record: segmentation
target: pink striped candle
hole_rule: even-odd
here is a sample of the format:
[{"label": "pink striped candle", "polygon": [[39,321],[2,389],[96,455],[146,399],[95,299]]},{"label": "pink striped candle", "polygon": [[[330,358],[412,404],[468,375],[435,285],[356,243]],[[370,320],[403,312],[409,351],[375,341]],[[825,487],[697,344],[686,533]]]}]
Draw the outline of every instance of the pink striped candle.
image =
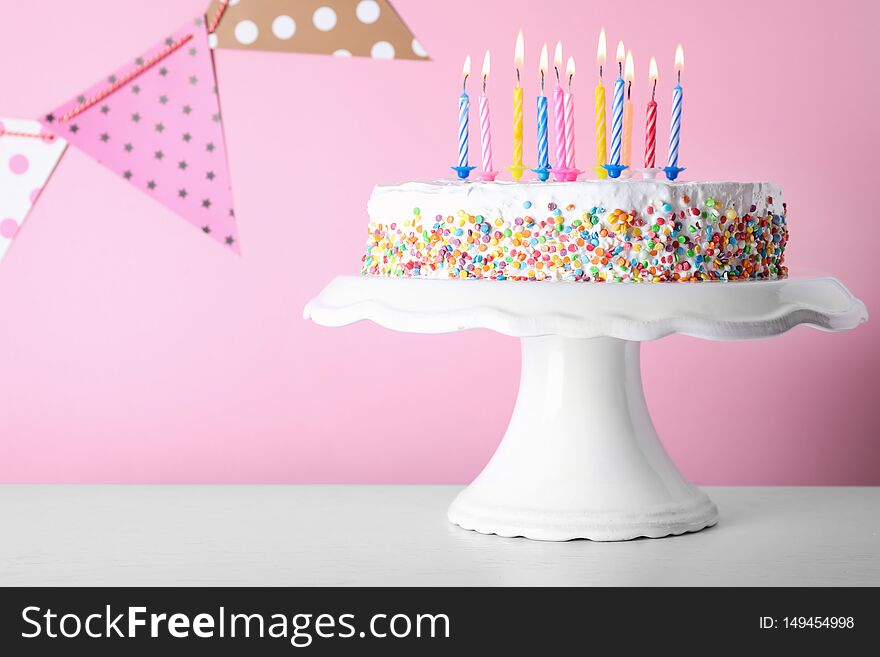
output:
[{"label": "pink striped candle", "polygon": [[[554,107],[555,145],[555,163],[557,169],[562,169],[566,167],[565,119],[564,108],[564,93],[560,81],[560,76],[559,71],[562,65],[562,45],[559,41],[556,46],[554,61],[554,65],[557,83],[553,91]],[[556,175],[557,180],[561,179],[559,175]]]},{"label": "pink striped candle", "polygon": [[479,119],[481,143],[482,167],[480,178],[485,181],[493,181],[498,174],[493,168],[492,144],[489,101],[486,92],[487,81],[490,70],[490,54],[488,49],[485,54],[482,71],[482,93],[479,98]]},{"label": "pink striped candle", "polygon": [[491,131],[489,103],[488,99],[484,94],[479,97],[479,110],[482,162],[482,173],[486,174],[493,171],[493,161]]},{"label": "pink striped candle", "polygon": [[565,146],[565,168],[570,169],[575,168],[575,140],[574,117],[573,94],[569,91],[564,91],[564,124]]},{"label": "pink striped candle", "polygon": [[[565,168],[571,172],[576,171],[575,150],[574,102],[571,87],[571,82],[575,72],[575,67],[573,58],[569,57],[566,70],[569,81],[568,87],[564,93],[564,111],[565,133]],[[570,172],[565,179],[570,180],[574,180],[575,176]]]},{"label": "pink striped candle", "polygon": [[656,126],[657,104],[655,100],[655,94],[658,76],[656,60],[652,57],[650,61],[649,78],[652,83],[652,96],[647,106],[646,131],[645,156],[644,164],[645,168],[655,168]]}]

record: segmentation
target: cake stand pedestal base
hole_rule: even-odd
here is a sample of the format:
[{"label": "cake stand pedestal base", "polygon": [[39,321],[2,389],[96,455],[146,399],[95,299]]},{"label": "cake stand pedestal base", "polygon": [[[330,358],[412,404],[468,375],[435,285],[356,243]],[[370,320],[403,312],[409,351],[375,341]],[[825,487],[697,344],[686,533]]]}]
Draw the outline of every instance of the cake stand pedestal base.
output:
[{"label": "cake stand pedestal base", "polygon": [[827,331],[849,331],[868,319],[866,307],[835,278],[810,276],[767,281],[642,284],[541,283],[530,281],[448,280],[340,276],[304,308],[304,316],[324,326],[342,326],[366,319],[393,330],[421,333],[439,333],[481,328],[520,338],[522,346],[521,380],[515,408],[503,440],[477,479],[454,500],[447,515],[454,524],[480,532],[545,540],[624,540],[642,536],[659,537],[698,530],[717,522],[717,509],[705,494],[688,483],[674,466],[657,437],[643,395],[639,358],[639,343],[677,333],[710,340],[750,340],[782,335],[800,323]]},{"label": "cake stand pedestal base", "polygon": [[687,482],[671,461],[656,434],[644,398],[640,370],[639,343],[610,337],[579,339],[553,336],[522,337],[522,371],[517,401],[504,438],[482,473],[455,500],[448,510],[449,521],[477,532],[555,541],[582,538],[605,541],[626,540],[642,536],[657,537],[700,530],[717,522],[717,509],[707,495]]}]

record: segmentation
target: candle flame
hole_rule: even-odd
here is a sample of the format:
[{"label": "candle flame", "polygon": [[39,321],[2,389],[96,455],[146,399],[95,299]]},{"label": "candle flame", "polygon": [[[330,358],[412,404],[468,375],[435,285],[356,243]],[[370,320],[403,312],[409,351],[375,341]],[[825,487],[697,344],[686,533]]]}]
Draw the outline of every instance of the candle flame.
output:
[{"label": "candle flame", "polygon": [[562,68],[563,57],[562,42],[558,41],[556,45],[554,57],[554,65],[556,68],[558,70]]},{"label": "candle flame", "polygon": [[606,44],[606,36],[604,28],[601,28],[598,42],[597,55],[597,65],[600,67],[604,66],[606,62],[606,53],[607,49]]},{"label": "candle flame", "polygon": [[463,78],[467,78],[470,74],[471,68],[471,60],[469,54],[465,59],[462,70],[462,74]]},{"label": "candle flame", "polygon": [[682,45],[678,44],[675,55],[675,68],[679,73],[683,69],[684,63],[684,55]]},{"label": "candle flame", "polygon": [[566,75],[570,78],[575,75],[575,63],[573,57],[569,57],[567,62],[566,71]]},{"label": "candle flame", "polygon": [[484,57],[482,69],[482,76],[485,78],[489,76],[490,70],[490,54],[489,50],[487,50]]},{"label": "candle flame", "polygon": [[548,44],[544,43],[541,53],[539,68],[539,70],[542,76],[546,75],[548,68],[548,50],[547,45]]},{"label": "candle flame", "polygon": [[649,68],[649,80],[655,83],[658,79],[658,70],[656,61],[654,57],[651,57]]},{"label": "candle flame", "polygon": [[514,62],[517,69],[521,69],[523,65],[524,53],[523,33],[522,30],[519,30],[516,41]]},{"label": "candle flame", "polygon": [[616,61],[619,63],[623,63],[625,59],[625,55],[626,51],[622,39],[618,44],[616,54]]},{"label": "candle flame", "polygon": [[631,50],[628,50],[626,54],[625,64],[624,71],[624,80],[630,83],[634,81],[635,74],[634,73],[634,65],[633,58]]}]

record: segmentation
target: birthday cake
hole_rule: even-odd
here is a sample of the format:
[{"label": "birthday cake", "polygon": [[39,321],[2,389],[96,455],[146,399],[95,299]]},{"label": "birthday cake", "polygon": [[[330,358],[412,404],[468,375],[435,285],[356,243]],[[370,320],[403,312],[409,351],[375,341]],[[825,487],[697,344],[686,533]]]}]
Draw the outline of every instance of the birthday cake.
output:
[{"label": "birthday cake", "polygon": [[392,186],[376,186],[369,201],[369,236],[363,261],[363,276],[602,282],[682,282],[772,279],[786,276],[783,253],[787,241],[786,210],[781,187],[768,183],[708,182],[672,182],[656,180],[622,179],[553,183],[531,182],[413,182]]}]

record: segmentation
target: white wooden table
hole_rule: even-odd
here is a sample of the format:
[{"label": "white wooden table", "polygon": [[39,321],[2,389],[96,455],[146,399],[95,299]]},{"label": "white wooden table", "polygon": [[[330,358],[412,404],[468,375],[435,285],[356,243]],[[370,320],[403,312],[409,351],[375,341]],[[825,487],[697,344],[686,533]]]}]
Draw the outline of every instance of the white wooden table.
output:
[{"label": "white wooden table", "polygon": [[696,534],[618,543],[571,542],[549,543],[476,534],[448,524],[444,513],[461,486],[147,486],[1,485],[0,490],[0,585],[410,585],[880,585],[880,488],[706,488],[722,513],[719,525]]}]

